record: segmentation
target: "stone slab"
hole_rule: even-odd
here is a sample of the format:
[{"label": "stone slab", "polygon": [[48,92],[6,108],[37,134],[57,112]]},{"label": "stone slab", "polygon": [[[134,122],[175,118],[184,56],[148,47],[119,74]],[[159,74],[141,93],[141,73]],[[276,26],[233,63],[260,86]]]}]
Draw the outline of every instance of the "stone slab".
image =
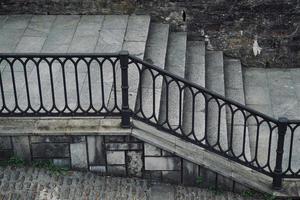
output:
[{"label": "stone slab", "polygon": [[12,149],[12,142],[10,137],[0,137],[0,150],[5,150]]},{"label": "stone slab", "polygon": [[179,170],[180,168],[180,159],[176,157],[145,157],[145,170]]},{"label": "stone slab", "polygon": [[23,37],[22,37],[18,44],[16,48],[16,52],[21,53],[35,53],[40,52],[43,46],[45,41],[46,41],[46,37],[39,37],[25,36]]},{"label": "stone slab", "polygon": [[74,144],[70,144],[70,151],[71,161],[71,165],[73,169],[87,169],[88,167],[87,150],[86,143],[72,143]]},{"label": "stone slab", "polygon": [[143,152],[141,151],[128,151],[126,155],[127,165],[127,172],[129,176],[142,177],[143,169],[144,165],[143,158]]},{"label": "stone slab", "polygon": [[28,163],[32,162],[31,161],[31,154],[29,138],[28,136],[20,136],[18,137],[13,137],[12,140],[14,152],[14,156],[15,155],[24,160]]},{"label": "stone slab", "polygon": [[125,152],[123,151],[106,151],[107,163],[109,165],[120,164],[118,165],[125,164]]},{"label": "stone slab", "polygon": [[104,148],[105,148],[104,144],[104,140],[103,136],[88,136],[87,139],[88,154],[89,162],[90,165],[104,165],[106,161],[105,162],[105,157]]},{"label": "stone slab", "polygon": [[125,39],[125,41],[141,41],[146,42],[149,29],[150,21],[150,16],[146,15],[140,16],[142,15],[131,15],[128,20],[127,31]]},{"label": "stone slab", "polygon": [[[186,54],[186,50],[187,36],[185,32],[180,32],[176,33],[170,33],[169,38],[167,55],[166,60],[166,70],[167,70],[179,76],[184,77],[185,71]],[[179,122],[179,89],[177,85],[173,83],[168,86],[169,95],[168,96],[169,104],[167,109],[167,88],[166,90],[167,85],[163,81],[162,92],[159,119],[160,122],[164,122],[168,120],[170,125],[178,126]],[[166,119],[168,113],[169,119]]]},{"label": "stone slab", "polygon": [[66,143],[37,143],[31,145],[32,153],[33,158],[44,158],[42,159],[49,158],[65,158],[70,156],[69,147],[70,146]]}]

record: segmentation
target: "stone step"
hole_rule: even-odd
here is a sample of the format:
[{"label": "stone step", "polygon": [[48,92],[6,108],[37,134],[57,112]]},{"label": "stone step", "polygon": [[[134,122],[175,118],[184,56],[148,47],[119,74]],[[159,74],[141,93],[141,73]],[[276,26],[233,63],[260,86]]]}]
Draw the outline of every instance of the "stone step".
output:
[{"label": "stone step", "polygon": [[[245,156],[244,159],[251,160],[250,149],[249,137],[248,126],[244,130],[244,125],[246,120],[243,115],[243,113],[238,111],[233,114],[231,110],[227,106],[226,111],[227,125],[228,141],[229,145],[233,152],[234,156],[239,156],[244,153]],[[228,58],[224,60],[225,89],[225,96],[238,102],[245,105],[245,95],[244,90],[243,79],[242,68],[240,60],[236,59],[228,59]],[[234,111],[237,107],[233,107]]]},{"label": "stone step", "polygon": [[[283,116],[287,117],[291,119],[296,118],[299,113],[299,101],[297,96],[299,89],[299,77],[298,79],[299,69],[278,69],[274,68],[270,69],[254,68],[243,68],[246,100],[246,105],[267,115],[276,118]],[[252,159],[257,161],[258,164],[262,166],[268,162],[269,145],[271,141],[270,162],[272,170],[275,165],[277,142],[277,131],[275,129],[271,135],[271,130],[267,123],[261,123],[259,134],[257,134],[257,122],[253,119],[248,121],[249,129],[251,152]],[[298,171],[300,163],[300,156],[298,148],[293,148],[291,161],[289,162],[291,134],[291,130],[287,128],[287,133],[285,137],[285,141],[283,159],[283,171],[285,171],[289,168],[294,171]],[[298,146],[299,136],[299,129],[296,128],[293,137],[294,142],[293,147]],[[258,122],[262,122],[264,118],[258,117]],[[263,154],[258,152],[265,152]]]},{"label": "stone step", "polygon": [[[144,59],[145,50],[150,26],[151,19],[149,15],[132,15],[128,17],[128,22],[126,30],[125,39],[121,50],[125,50],[129,52],[129,54],[133,55],[141,59]],[[128,69],[129,99],[129,105],[130,109],[134,110],[138,89],[139,78],[138,73],[139,75],[139,70],[135,64],[130,64]],[[108,105],[109,109],[113,107],[116,101],[119,108],[121,108],[122,102],[121,79],[121,75],[120,66],[116,66],[116,96],[114,95],[113,88],[111,94]]]},{"label": "stone step", "polygon": [[[192,134],[189,136],[193,139],[200,140],[204,137],[205,127],[205,100],[201,93],[193,97],[191,89],[186,89],[184,94],[183,113],[183,127],[185,134]],[[189,41],[187,44],[187,50],[186,69],[185,78],[189,81],[205,87],[205,43],[200,41]],[[193,106],[195,112],[193,117]],[[194,105],[192,104],[194,100]]]},{"label": "stone step", "polygon": [[[220,106],[223,102],[217,99],[211,98],[208,96],[210,100],[207,105],[207,128],[206,126],[207,142],[211,145],[218,145],[214,148],[218,149],[222,148],[224,150],[228,149],[227,131],[226,120],[226,110],[223,106],[220,113]],[[223,52],[219,51],[206,51],[206,55],[205,59],[206,63],[206,74],[205,78],[206,84],[206,88],[217,93],[221,95],[225,95],[225,83],[224,79],[223,56]],[[221,114],[219,117],[219,113]]]},{"label": "stone step", "polygon": [[[164,125],[169,128],[176,128],[181,124],[182,112],[183,92],[180,92],[180,89],[176,83],[172,82],[168,84],[166,82],[172,80],[167,77],[163,82],[162,95],[160,107],[159,119],[159,123]],[[185,72],[186,50],[187,36],[187,32],[174,32],[170,33],[169,37],[167,53],[166,66],[166,70],[179,76],[184,78]]]},{"label": "stone step", "polygon": [[[155,71],[150,71],[146,70],[143,74],[141,80],[140,86],[138,86],[142,88],[138,94],[136,103],[135,110],[138,111],[142,108],[143,115],[148,118],[155,117],[151,120],[157,121],[159,113],[161,95],[162,81],[162,77],[157,77],[159,78],[154,79],[153,75],[156,75]],[[169,30],[169,25],[160,23],[151,23],[147,42],[145,52],[145,61],[153,64],[164,69],[165,67],[166,55],[168,42]],[[154,73],[152,76],[151,72]],[[140,112],[139,115],[142,116]]]}]

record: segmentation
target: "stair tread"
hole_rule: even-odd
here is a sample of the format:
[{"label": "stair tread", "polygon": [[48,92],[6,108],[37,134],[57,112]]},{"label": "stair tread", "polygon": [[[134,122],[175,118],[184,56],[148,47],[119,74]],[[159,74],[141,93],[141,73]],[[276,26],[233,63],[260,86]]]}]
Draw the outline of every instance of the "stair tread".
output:
[{"label": "stair tread", "polygon": [[[243,144],[245,141],[245,146],[244,150],[246,158],[251,161],[250,151],[250,147],[248,127],[244,128],[245,119],[242,112],[237,111],[234,115],[233,122],[232,121],[232,114],[231,110],[227,107],[226,111],[227,123],[227,131],[229,135],[229,141],[232,145],[232,150],[236,156],[240,155],[243,151]],[[236,59],[230,59],[226,58],[224,61],[225,88],[225,96],[238,102],[244,105],[245,103],[245,96],[243,82],[242,68],[240,60]],[[232,142],[231,139],[231,134],[232,136]],[[245,138],[243,137],[245,133]]]},{"label": "stair tread", "polygon": [[[145,61],[153,64],[164,69],[165,67],[166,55],[168,42],[169,28],[169,24],[155,23],[151,23],[147,42],[145,52]],[[137,98],[135,110],[138,110],[142,107],[143,114],[147,117],[151,117],[154,111],[156,119],[158,118],[160,105],[162,82],[162,78],[155,78],[155,101],[153,98],[149,98],[149,96],[153,96],[153,78],[149,70],[143,73],[141,85],[143,89],[137,94]],[[156,109],[153,111],[153,102]],[[156,71],[151,71],[154,72]]]},{"label": "stair tread", "polygon": [[[166,81],[163,82],[162,95],[160,108],[159,121],[162,123],[167,121],[170,129],[172,125],[173,126],[179,126],[180,122],[179,123],[181,116],[178,112],[182,110],[182,106],[180,103],[180,97],[182,100],[182,92],[180,95],[179,89],[175,82],[173,82],[166,87]],[[166,70],[175,74],[181,77],[184,77],[185,73],[186,52],[187,36],[186,32],[174,32],[169,34],[169,38],[168,45],[166,63]],[[166,100],[168,96],[168,102]],[[168,95],[166,94],[168,90]]]},{"label": "stair tread", "polygon": [[[226,113],[224,108],[221,110],[220,125],[217,119],[219,119],[219,106],[216,100],[212,99],[207,106],[208,111],[207,114],[207,133],[206,131],[208,141],[210,145],[214,145],[218,143],[218,137],[219,139],[219,147],[215,147],[219,150],[220,146],[223,150],[227,150],[228,146],[227,136]],[[206,84],[206,88],[213,91],[217,92],[221,95],[225,95],[225,83],[224,79],[223,56],[223,52],[219,51],[206,51],[206,55],[205,59],[206,63],[206,74],[205,78]]]},{"label": "stair tread", "polygon": [[[204,137],[205,127],[205,112],[204,114],[205,106],[205,100],[202,94],[200,93],[195,96],[195,102],[193,106],[193,97],[191,90],[187,89],[184,92],[183,115],[183,127],[185,134],[191,133],[193,127],[194,135],[191,135],[191,139],[192,138],[200,140]],[[189,41],[187,44],[187,48],[186,71],[186,79],[191,82],[198,84],[205,87],[205,43],[201,41]],[[195,112],[193,117],[193,107]]]}]

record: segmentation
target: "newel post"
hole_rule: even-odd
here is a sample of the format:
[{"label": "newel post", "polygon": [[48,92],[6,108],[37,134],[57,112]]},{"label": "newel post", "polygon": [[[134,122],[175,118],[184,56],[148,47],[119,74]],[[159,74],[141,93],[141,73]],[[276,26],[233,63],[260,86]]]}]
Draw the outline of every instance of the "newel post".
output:
[{"label": "newel post", "polygon": [[129,57],[128,59],[129,53],[128,51],[121,51],[119,54],[120,58],[121,72],[121,77],[122,101],[122,121],[121,123],[123,128],[129,128],[130,126],[130,118],[129,99],[128,89],[129,91],[128,81],[128,63]]},{"label": "newel post", "polygon": [[276,155],[276,163],[274,171],[273,179],[273,183],[272,185],[274,190],[280,190],[282,187],[282,164],[284,148],[284,143],[287,127],[288,123],[288,119],[283,117],[282,117],[278,119],[278,137]]}]

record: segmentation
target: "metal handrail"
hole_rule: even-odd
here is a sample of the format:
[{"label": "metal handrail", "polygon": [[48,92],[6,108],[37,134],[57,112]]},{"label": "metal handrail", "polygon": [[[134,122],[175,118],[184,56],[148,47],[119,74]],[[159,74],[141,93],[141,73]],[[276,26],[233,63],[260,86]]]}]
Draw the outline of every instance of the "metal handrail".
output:
[{"label": "metal handrail", "polygon": [[[300,121],[283,119],[276,119],[210,90],[131,55],[125,51],[118,53],[100,54],[96,53],[64,54],[10,54],[0,53],[0,117],[17,116],[122,116],[122,126],[126,128],[131,126],[130,121],[131,117],[142,121],[183,139],[264,174],[273,177],[273,189],[281,189],[283,178],[300,178],[300,165],[298,171],[292,170],[293,145],[295,133],[300,125]],[[161,96],[162,100],[161,109],[166,109],[162,117],[157,115],[157,107],[154,101],[161,95],[156,94],[156,84],[161,84],[165,96]],[[178,103],[175,113],[179,117],[178,121],[169,116],[171,100],[169,95],[173,92],[177,93]],[[224,145],[221,137],[223,125],[222,119],[227,113],[230,122],[226,130],[230,133],[229,142]],[[249,143],[249,133],[247,129],[251,127],[255,129],[254,155],[249,156],[246,147]],[[138,99],[134,108],[129,106],[129,93],[131,88],[135,88]],[[216,138],[210,138],[209,132],[212,124],[208,124],[208,117],[214,116],[216,129],[214,133]],[[258,152],[262,146],[266,146],[266,156],[261,158]],[[237,148],[233,143],[236,136],[241,138],[241,146]],[[263,134],[269,137],[267,144],[261,144],[260,138]],[[192,116],[185,115],[184,103],[188,104]],[[140,79],[136,82],[131,81],[128,76],[132,73]],[[201,124],[196,116],[202,112],[205,124]],[[79,77],[82,70],[86,75],[86,81],[82,83]],[[4,74],[10,77],[10,86],[3,82]],[[30,82],[36,82],[37,92],[32,92]],[[74,79],[73,88],[69,89],[67,83],[70,79]],[[97,99],[93,96],[97,92],[93,88],[100,89],[101,94]],[[200,131],[198,122],[203,126],[204,135],[199,136]],[[44,96],[47,91],[51,102],[47,104]],[[184,120],[191,120],[191,127],[185,127]],[[288,166],[283,167],[283,159],[288,156]],[[23,85],[23,94],[18,89],[20,80]],[[111,85],[111,89],[107,95],[105,84]],[[153,103],[148,105],[148,111],[144,107],[151,98]],[[70,99],[70,94],[73,90],[75,99]],[[26,101],[25,106],[20,104],[19,99]],[[54,76],[61,76],[61,80],[57,82]],[[45,73],[41,76],[41,67],[43,67]],[[210,111],[213,105],[216,113]],[[33,76],[28,75],[32,69]],[[236,119],[239,114],[242,120]],[[59,100],[63,101],[62,105],[59,105]],[[262,163],[262,159],[266,159],[266,163]],[[273,139],[277,132],[278,138]],[[104,74],[107,70],[111,74]],[[146,77],[146,84],[142,77]],[[10,95],[10,102],[6,99]],[[7,68],[3,70],[2,64]],[[96,81],[91,80],[97,76]],[[17,73],[21,77],[16,77]],[[8,88],[12,92],[7,92]],[[15,70],[20,67],[19,71]]]}]

